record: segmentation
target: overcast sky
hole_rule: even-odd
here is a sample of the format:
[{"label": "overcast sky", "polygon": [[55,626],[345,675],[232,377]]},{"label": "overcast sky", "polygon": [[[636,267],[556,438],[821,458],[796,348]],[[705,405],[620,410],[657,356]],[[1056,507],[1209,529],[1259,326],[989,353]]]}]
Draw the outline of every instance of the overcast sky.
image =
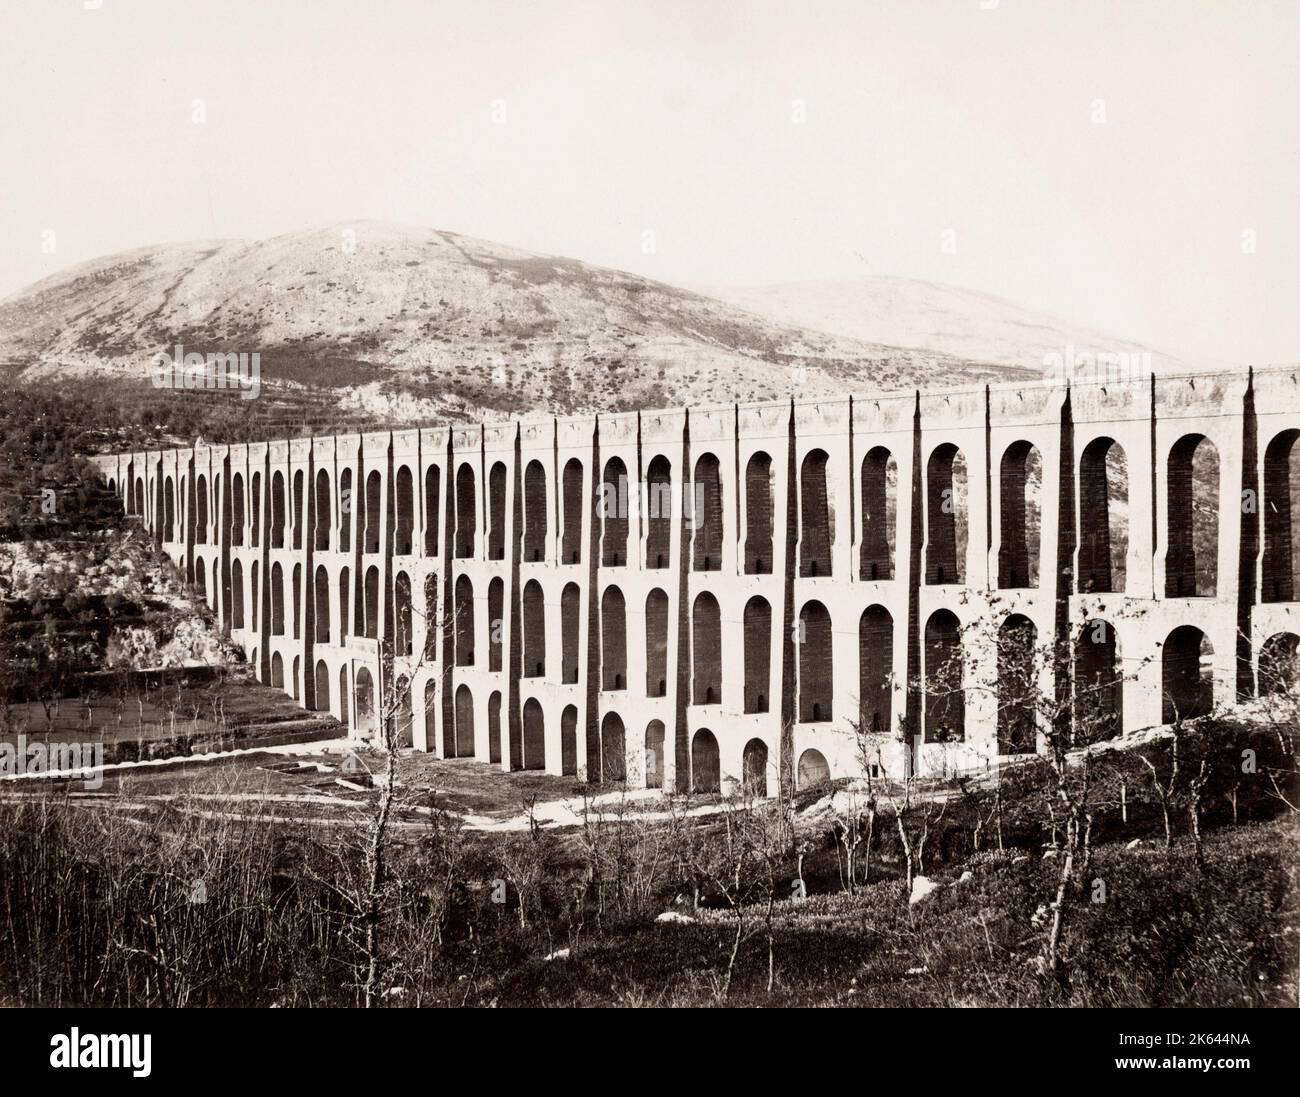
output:
[{"label": "overcast sky", "polygon": [[896,274],[969,286],[1190,357],[1259,363],[1300,361],[1300,2],[1296,0],[777,0],[601,0],[587,4],[554,0],[207,0],[5,0],[0,8],[0,295],[93,256],[166,240],[264,236],[361,217],[427,225],[689,284],[759,283]]}]

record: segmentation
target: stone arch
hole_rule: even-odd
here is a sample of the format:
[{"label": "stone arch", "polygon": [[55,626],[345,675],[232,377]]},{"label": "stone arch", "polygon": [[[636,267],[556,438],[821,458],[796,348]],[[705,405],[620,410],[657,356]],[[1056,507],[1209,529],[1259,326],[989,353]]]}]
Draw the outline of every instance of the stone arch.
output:
[{"label": "stone arch", "polygon": [[669,611],[669,600],[666,592],[656,587],[648,593],[645,609],[646,655],[646,697],[665,697],[667,693],[667,666]]},{"label": "stone arch", "polygon": [[243,575],[243,568],[240,560],[234,559],[231,564],[232,629],[243,629],[245,625],[245,611]]},{"label": "stone arch", "polygon": [[1000,541],[998,553],[998,584],[1000,589],[1035,588],[1039,586],[1042,509],[1042,460],[1038,449],[1027,441],[1019,440],[1006,447],[1000,463]]},{"label": "stone arch", "polygon": [[1034,753],[1037,748],[1036,716],[1038,709],[1037,656],[1037,629],[1030,619],[1020,614],[1009,614],[999,630],[997,652],[997,733],[999,754],[1005,755]]},{"label": "stone arch", "polygon": [[[426,749],[432,753],[436,748],[437,681],[431,677],[425,684],[424,693],[424,721],[426,740]],[[444,756],[448,753],[445,742],[444,744]]]},{"label": "stone arch", "polygon": [[743,655],[744,683],[744,713],[765,713],[769,711],[770,700],[772,626],[772,610],[769,602],[761,596],[753,596],[745,605],[743,616],[744,650]]},{"label": "stone arch", "polygon": [[491,561],[505,559],[507,487],[507,470],[504,462],[498,461],[491,466],[488,480],[489,510],[488,557]]},{"label": "stone arch", "polygon": [[285,679],[283,659],[281,653],[277,651],[272,654],[271,665],[271,686],[282,690],[285,688]]},{"label": "stone arch", "polygon": [[629,490],[626,466],[620,458],[612,457],[605,463],[600,492],[601,538],[601,564],[605,567],[627,566],[628,560],[627,553]]},{"label": "stone arch", "polygon": [[713,453],[704,453],[696,462],[693,489],[689,512],[683,516],[693,530],[693,571],[720,571],[723,542],[723,493],[719,460]]},{"label": "stone arch", "polygon": [[285,622],[284,587],[283,568],[277,560],[272,565],[270,580],[271,590],[271,635],[283,635],[285,631]]},{"label": "stone arch", "polygon": [[339,606],[339,637],[341,642],[348,632],[350,586],[350,569],[346,565],[340,569],[338,584]]},{"label": "stone arch", "polygon": [[1117,631],[1111,623],[1101,618],[1084,622],[1076,637],[1074,650],[1073,715],[1073,729],[1075,741],[1085,743],[1113,737],[1123,731],[1123,672]]},{"label": "stone arch", "polygon": [[1122,447],[1110,437],[1098,437],[1086,446],[1079,462],[1079,511],[1078,592],[1121,593],[1125,590],[1128,541],[1128,472],[1126,455]]},{"label": "stone arch", "polygon": [[771,574],[773,567],[773,487],[772,460],[767,453],[760,451],[752,455],[746,465],[745,480],[745,574]]},{"label": "stone arch", "polygon": [[966,460],[959,448],[951,443],[945,443],[935,448],[928,461],[926,481],[927,525],[926,556],[926,584],[963,584],[966,580],[966,556],[969,532],[968,509],[968,481]]},{"label": "stone arch", "polygon": [[561,599],[562,683],[567,684],[577,683],[579,675],[580,655],[580,610],[581,594],[579,586],[575,583],[567,583],[563,589]]},{"label": "stone arch", "polygon": [[259,578],[259,566],[256,560],[251,563],[250,575],[251,613],[252,628],[259,633],[261,629],[261,621],[259,615],[259,597],[260,593]]},{"label": "stone arch", "polygon": [[541,704],[534,698],[530,698],[524,703],[523,714],[523,756],[524,768],[528,770],[541,770],[545,768],[545,748],[544,715]]},{"label": "stone arch", "polygon": [[230,542],[232,547],[244,546],[244,529],[246,522],[245,487],[244,477],[241,473],[237,472],[232,475],[232,513]]},{"label": "stone arch", "polygon": [[547,479],[545,469],[540,461],[531,460],[526,467],[524,482],[524,511],[523,558],[525,562],[541,562],[545,558],[548,523],[547,516]]},{"label": "stone arch", "polygon": [[339,668],[339,688],[338,692],[340,713],[339,719],[345,729],[351,725],[351,701],[352,695],[348,686],[348,669],[346,665]]},{"label": "stone arch", "polygon": [[650,461],[646,476],[646,498],[645,511],[647,519],[646,565],[648,569],[661,569],[670,567],[672,528],[672,507],[671,464],[664,455],[657,455]]},{"label": "stone arch", "polygon": [[195,558],[195,586],[200,596],[206,601],[207,589],[204,560],[201,556]]},{"label": "stone arch", "polygon": [[923,684],[925,695],[925,719],[924,738],[926,742],[942,742],[963,741],[965,737],[964,672],[964,654],[959,621],[951,611],[941,609],[934,612],[927,621],[925,630]]},{"label": "stone arch", "polygon": [[828,493],[827,474],[828,455],[824,450],[814,449],[805,456],[801,466],[800,479],[800,577],[830,576],[831,572],[831,547],[833,540],[833,516]]},{"label": "stone arch", "polygon": [[341,471],[339,484],[340,500],[339,514],[340,514],[338,543],[340,552],[346,553],[351,551],[351,547],[353,520],[353,513],[355,509],[355,501],[353,497],[353,476],[351,468],[346,468]]},{"label": "stone arch", "polygon": [[1296,602],[1300,586],[1300,523],[1296,519],[1296,505],[1300,498],[1300,430],[1286,430],[1275,436],[1265,449],[1263,489],[1264,543],[1261,598],[1265,602]]},{"label": "stone arch", "polygon": [[439,544],[441,469],[436,465],[431,465],[426,470],[424,479],[425,513],[424,555],[436,558],[442,554]]},{"label": "stone arch", "polygon": [[742,770],[744,787],[753,796],[764,797],[768,795],[768,777],[767,772],[768,750],[766,743],[761,738],[751,738],[745,746],[742,755]]},{"label": "stone arch", "polygon": [[324,469],[319,469],[316,476],[314,518],[315,522],[314,547],[317,551],[328,551],[330,547],[331,533],[331,504],[332,494],[328,472]]},{"label": "stone arch", "polygon": [[489,582],[488,591],[488,636],[489,672],[498,672],[502,670],[504,650],[504,602],[505,588],[504,579],[494,576]]},{"label": "stone arch", "polygon": [[371,470],[366,477],[364,507],[365,525],[363,543],[363,551],[367,553],[377,553],[381,550],[382,538],[381,512],[382,504],[382,479],[379,470]]},{"label": "stone arch", "polygon": [[394,599],[395,625],[394,644],[397,655],[413,655],[413,602],[410,578],[405,571],[399,571],[394,584]]},{"label": "stone arch", "polygon": [[324,660],[318,660],[315,667],[314,680],[314,700],[312,708],[316,711],[330,712],[330,678],[328,666]]},{"label": "stone arch", "polygon": [[1300,636],[1289,632],[1282,632],[1270,636],[1261,646],[1259,660],[1259,691],[1262,696],[1294,692],[1300,682]]},{"label": "stone arch", "polygon": [[617,586],[610,586],[605,590],[601,604],[602,690],[621,690],[626,688],[626,613],[624,596]]},{"label": "stone arch", "polygon": [[583,465],[577,458],[571,458],[564,466],[562,478],[562,541],[561,562],[565,564],[577,564],[581,562]]},{"label": "stone arch", "polygon": [[424,659],[429,662],[435,662],[438,658],[438,643],[441,633],[438,617],[438,578],[436,574],[428,574],[425,579],[424,602]]},{"label": "stone arch", "polygon": [[691,748],[692,788],[693,793],[709,794],[719,792],[721,785],[720,762],[720,753],[717,739],[710,730],[701,728],[693,736]]},{"label": "stone arch", "polygon": [[801,791],[829,782],[830,778],[830,768],[823,754],[818,749],[808,748],[801,754],[798,762],[796,783],[797,789]]},{"label": "stone arch", "polygon": [[294,551],[301,550],[303,546],[304,506],[304,472],[300,469],[294,473],[293,482],[293,547]]},{"label": "stone arch", "polygon": [[722,687],[721,622],[719,604],[712,593],[705,591],[696,596],[692,609],[692,703],[698,705],[710,705],[722,703]]},{"label": "stone arch", "polygon": [[1167,547],[1165,559],[1165,597],[1212,597],[1216,593],[1217,573],[1219,494],[1219,456],[1212,441],[1200,433],[1182,436],[1170,449],[1167,465]]},{"label": "stone arch", "polygon": [[455,484],[455,512],[456,516],[455,541],[455,558],[473,558],[475,548],[476,526],[475,474],[472,466],[465,461],[458,467]]},{"label": "stone arch", "polygon": [[395,741],[398,748],[409,748],[413,746],[413,726],[414,718],[413,703],[409,680],[405,677],[400,677],[396,682],[397,702],[397,710],[395,716]]},{"label": "stone arch", "polygon": [[624,724],[616,712],[608,712],[601,722],[601,782],[622,782],[626,780],[626,749]]},{"label": "stone arch", "polygon": [[321,564],[316,568],[314,585],[315,625],[315,642],[330,643],[330,583],[327,569]]},{"label": "stone arch", "polygon": [[1213,707],[1213,670],[1210,660],[1215,652],[1208,638],[1197,626],[1183,625],[1172,630],[1164,643],[1162,655],[1162,720],[1166,723],[1191,719],[1209,714]]},{"label": "stone arch", "polygon": [[175,487],[172,477],[167,476],[164,483],[164,501],[163,536],[165,541],[172,542],[176,541],[175,531]]},{"label": "stone arch", "polygon": [[861,732],[887,733],[892,731],[893,659],[894,622],[890,613],[883,605],[871,605],[862,613],[859,623],[859,718]]},{"label": "stone arch", "polygon": [[395,497],[396,513],[394,529],[394,554],[399,555],[410,555],[413,551],[415,499],[413,475],[408,465],[401,465],[397,471],[395,487]]},{"label": "stone arch", "polygon": [[472,580],[466,575],[462,575],[457,578],[454,589],[454,604],[455,666],[474,666],[475,629],[474,624],[474,596]]},{"label": "stone arch", "polygon": [[[208,537],[208,500],[207,479],[201,473],[196,479],[195,524],[194,540],[196,544],[206,544]],[[140,511],[143,515],[143,506]]]},{"label": "stone arch", "polygon": [[[272,475],[271,483],[270,548],[277,549],[284,547],[284,534],[286,515],[286,489],[285,480],[282,472],[278,470]],[[203,509],[206,510],[206,502]]]},{"label": "stone arch", "polygon": [[456,691],[454,701],[454,726],[455,744],[454,757],[474,757],[475,751],[474,709],[472,692],[466,684],[460,684]]},{"label": "stone arch", "polygon": [[804,723],[830,721],[833,715],[833,643],[831,617],[823,602],[812,600],[803,605],[799,618],[799,720]]},{"label": "stone arch", "polygon": [[489,760],[490,764],[499,764],[502,759],[502,696],[500,691],[493,691],[489,697],[488,706]]},{"label": "stone arch", "polygon": [[301,620],[303,611],[302,586],[302,566],[299,562],[295,564],[292,571],[291,605],[293,625],[293,639],[299,639],[301,634]]},{"label": "stone arch", "polygon": [[561,769],[562,775],[573,776],[577,774],[577,726],[578,716],[577,707],[568,704],[563,710],[561,716]]},{"label": "stone arch", "polygon": [[647,789],[663,788],[665,726],[661,720],[653,720],[647,725],[645,748],[645,781]]},{"label": "stone arch", "polygon": [[545,601],[541,584],[534,580],[529,580],[525,586],[522,597],[523,677],[545,677],[546,645]]},{"label": "stone arch", "polygon": [[861,464],[861,485],[862,537],[859,556],[860,579],[864,581],[889,581],[895,577],[895,562],[897,525],[898,465],[891,452],[883,446],[876,446],[867,452]]},{"label": "stone arch", "polygon": [[144,479],[137,476],[135,488],[135,505],[133,513],[139,516],[144,517],[146,510],[146,501]]},{"label": "stone arch", "polygon": [[365,638],[378,639],[380,600],[380,574],[377,566],[372,565],[365,571],[364,588]]}]

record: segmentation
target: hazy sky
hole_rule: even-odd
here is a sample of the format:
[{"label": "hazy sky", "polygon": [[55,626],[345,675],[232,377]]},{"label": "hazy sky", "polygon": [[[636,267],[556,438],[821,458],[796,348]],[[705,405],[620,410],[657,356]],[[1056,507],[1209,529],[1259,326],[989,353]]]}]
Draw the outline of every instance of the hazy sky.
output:
[{"label": "hazy sky", "polygon": [[677,0],[573,2],[554,0],[298,0],[4,0],[0,12],[0,296],[85,258],[160,241],[269,235],[362,217],[433,226],[688,284],[758,283],[896,274],[970,286],[1188,356],[1259,364],[1300,359],[1300,0],[834,0]]}]

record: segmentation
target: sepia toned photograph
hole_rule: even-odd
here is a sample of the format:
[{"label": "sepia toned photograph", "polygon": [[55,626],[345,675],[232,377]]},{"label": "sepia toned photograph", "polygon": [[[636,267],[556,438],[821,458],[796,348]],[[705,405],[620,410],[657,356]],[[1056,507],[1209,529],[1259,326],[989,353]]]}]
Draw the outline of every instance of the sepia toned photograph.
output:
[{"label": "sepia toned photograph", "polygon": [[415,1041],[476,1010],[645,1009],[869,1009],[874,1040],[911,1039],[935,1012],[962,1008],[960,1054],[1077,1024],[1081,1076],[1250,1073],[1285,1053],[1300,977],[1300,12],[1295,0],[388,0],[6,0],[0,26],[0,1003],[24,1032],[19,1066],[54,1082],[173,1078],[200,1024],[213,1040]]}]

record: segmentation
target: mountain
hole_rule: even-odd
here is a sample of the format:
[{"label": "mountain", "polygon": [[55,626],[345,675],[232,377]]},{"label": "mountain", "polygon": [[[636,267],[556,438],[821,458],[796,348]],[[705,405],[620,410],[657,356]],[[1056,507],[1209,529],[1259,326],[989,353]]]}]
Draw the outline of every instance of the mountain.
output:
[{"label": "mountain", "polygon": [[741,287],[708,288],[704,292],[772,321],[872,343],[923,350],[1000,366],[1042,371],[1048,356],[1074,353],[1149,355],[1150,369],[1159,372],[1189,369],[1188,364],[1137,343],[1024,308],[1002,298],[954,286],[896,277],[880,276],[850,281],[822,281]]},{"label": "mountain", "polygon": [[309,393],[332,406],[361,408],[388,421],[556,413],[818,396],[1024,375],[983,355],[971,340],[961,353],[898,346],[766,317],[700,293],[566,258],[542,255],[432,229],[358,221],[254,241],[215,241],[146,247],[80,264],[0,301],[0,359],[18,379],[108,376],[144,384],[152,356],[179,343],[187,350],[260,353],[264,391]]}]

